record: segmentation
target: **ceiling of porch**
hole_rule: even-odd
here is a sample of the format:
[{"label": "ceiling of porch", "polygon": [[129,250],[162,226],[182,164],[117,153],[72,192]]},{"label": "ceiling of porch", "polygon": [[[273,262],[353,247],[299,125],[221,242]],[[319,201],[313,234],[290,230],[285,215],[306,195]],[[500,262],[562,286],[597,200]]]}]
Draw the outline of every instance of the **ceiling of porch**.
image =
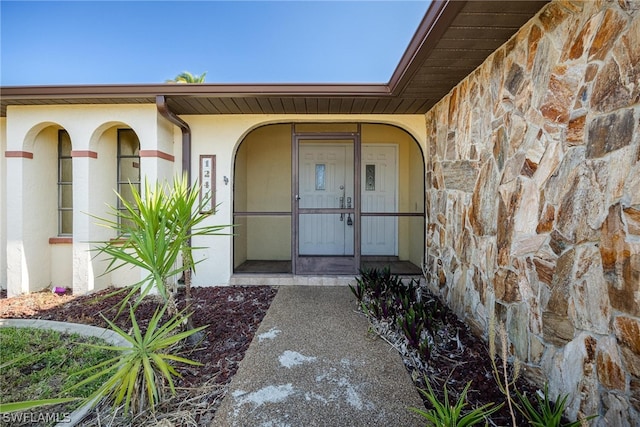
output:
[{"label": "ceiling of porch", "polygon": [[164,95],[173,112],[180,115],[197,114],[421,114],[426,112],[539,11],[549,1],[434,1],[422,21],[390,80],[387,84],[186,84],[39,86],[17,86],[0,88],[0,116],[6,116],[7,105],[114,104],[155,103],[155,96]]}]

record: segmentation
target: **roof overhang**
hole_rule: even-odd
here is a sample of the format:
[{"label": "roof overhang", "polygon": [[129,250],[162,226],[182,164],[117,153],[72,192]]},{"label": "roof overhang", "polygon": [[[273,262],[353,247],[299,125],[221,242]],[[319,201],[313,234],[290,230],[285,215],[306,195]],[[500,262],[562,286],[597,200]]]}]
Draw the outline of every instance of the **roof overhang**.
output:
[{"label": "roof overhang", "polygon": [[484,1],[434,0],[431,4],[388,83],[380,84],[169,84],[26,86],[14,86],[0,87],[0,116],[6,116],[6,107],[12,105],[124,104],[154,104],[157,95],[164,95],[170,108],[178,115],[191,114],[424,114],[540,10],[549,0],[525,1]]}]

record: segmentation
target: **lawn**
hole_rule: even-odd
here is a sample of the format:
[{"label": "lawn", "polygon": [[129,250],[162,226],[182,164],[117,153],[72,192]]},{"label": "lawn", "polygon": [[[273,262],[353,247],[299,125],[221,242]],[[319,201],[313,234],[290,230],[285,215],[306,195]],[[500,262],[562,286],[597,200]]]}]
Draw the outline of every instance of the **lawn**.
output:
[{"label": "lawn", "polygon": [[[100,339],[74,334],[70,335],[45,329],[2,327],[0,333],[0,385],[2,403],[66,397],[87,397],[100,386],[100,382],[95,382],[66,393],[67,389],[82,379],[74,373],[114,356],[112,351],[92,347],[84,344],[107,344]],[[52,425],[57,421],[61,421],[79,405],[81,401],[60,405],[49,406],[23,412],[23,414],[4,414],[0,419],[0,425],[33,425],[33,421],[38,420],[38,425],[47,424],[39,422],[52,418]]]}]

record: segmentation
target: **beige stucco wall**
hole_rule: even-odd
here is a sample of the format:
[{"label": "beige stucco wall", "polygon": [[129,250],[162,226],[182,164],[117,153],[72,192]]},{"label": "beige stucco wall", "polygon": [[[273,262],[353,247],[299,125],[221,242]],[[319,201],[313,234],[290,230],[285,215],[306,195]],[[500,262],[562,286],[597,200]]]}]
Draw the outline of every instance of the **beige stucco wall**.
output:
[{"label": "beige stucco wall", "polygon": [[[21,158],[2,159],[8,163],[1,176],[15,178],[2,201],[2,209],[7,227],[7,280],[10,294],[25,292],[54,283],[67,283],[71,270],[74,292],[81,293],[113,284],[118,285],[133,283],[141,278],[141,271],[124,271],[102,276],[106,265],[104,260],[93,258],[91,242],[110,238],[110,231],[98,226],[86,212],[100,216],[106,213],[105,204],[115,204],[114,194],[116,163],[115,139],[117,127],[133,128],[140,140],[142,150],[159,151],[176,157],[173,162],[152,155],[141,159],[141,177],[152,182],[170,178],[181,171],[181,132],[158,114],[155,105],[124,105],[9,106],[4,124],[3,151],[24,151],[35,154],[33,159]],[[257,129],[266,124],[301,122],[351,122],[386,123],[403,128],[415,138],[423,149],[425,145],[424,117],[419,115],[399,116],[346,116],[324,115],[302,116],[280,115],[214,115],[210,116],[184,116],[192,131],[192,180],[199,179],[198,162],[200,155],[216,155],[216,201],[219,205],[218,213],[207,220],[206,225],[232,224],[234,159],[240,143]],[[74,233],[71,252],[64,244],[52,247],[47,240],[56,235],[56,133],[59,128],[67,129],[71,138],[73,150],[92,154],[73,157],[74,194]],[[194,276],[194,286],[227,284],[232,273],[232,235],[194,238],[193,245],[207,248],[195,253],[196,261],[201,261]],[[257,146],[253,155],[270,157],[279,174],[263,188],[253,187],[247,200],[238,200],[239,205],[258,202],[269,209],[283,206],[288,212],[289,193],[281,192],[282,197],[268,198],[260,196],[283,184],[290,188],[290,172],[282,173],[279,165],[283,165],[283,171],[290,171],[290,158],[279,159],[278,151]],[[285,259],[290,259],[289,219],[272,218],[265,234],[249,244],[237,241],[236,255],[253,256],[274,241],[288,242],[277,252]],[[290,145],[290,134],[277,144]],[[265,171],[249,170],[249,174],[257,175]],[[39,185],[44,176],[48,185]],[[42,209],[47,209],[48,215],[41,216]],[[241,181],[250,177],[235,177]]]},{"label": "beige stucco wall", "polygon": [[[116,128],[132,128],[140,138],[141,150],[160,151],[173,155],[174,128],[162,122],[154,105],[97,105],[67,106],[10,106],[7,111],[6,125],[6,150],[33,153],[33,159],[19,157],[7,159],[8,165],[3,176],[11,176],[12,182],[2,206],[10,219],[7,225],[7,282],[10,294],[32,291],[55,284],[72,285],[75,293],[82,293],[110,285],[130,284],[140,279],[141,271],[120,272],[114,275],[101,276],[106,266],[105,261],[94,257],[91,242],[113,237],[110,231],[96,224],[96,220],[87,214],[107,216],[106,204],[113,205],[117,202],[113,190],[116,180]],[[73,151],[86,153],[73,156],[74,197],[74,230],[73,243],[49,243],[49,238],[57,236],[57,129],[65,129],[69,132]],[[152,155],[141,159],[141,175],[153,182],[157,179],[170,179],[174,172],[174,163]]]}]

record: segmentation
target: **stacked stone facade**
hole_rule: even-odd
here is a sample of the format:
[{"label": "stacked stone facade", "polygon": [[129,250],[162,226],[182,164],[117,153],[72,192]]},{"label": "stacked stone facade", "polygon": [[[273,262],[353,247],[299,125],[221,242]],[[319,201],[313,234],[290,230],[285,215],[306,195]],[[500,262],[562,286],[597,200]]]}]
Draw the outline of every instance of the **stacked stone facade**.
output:
[{"label": "stacked stone facade", "polygon": [[507,326],[510,353],[525,363],[527,375],[539,383],[547,382],[553,395],[569,393],[568,417],[575,418],[580,413],[601,415],[595,425],[640,425],[640,0],[597,1],[553,1],[426,115],[427,131],[427,282],[479,335],[487,336],[490,315]]}]

